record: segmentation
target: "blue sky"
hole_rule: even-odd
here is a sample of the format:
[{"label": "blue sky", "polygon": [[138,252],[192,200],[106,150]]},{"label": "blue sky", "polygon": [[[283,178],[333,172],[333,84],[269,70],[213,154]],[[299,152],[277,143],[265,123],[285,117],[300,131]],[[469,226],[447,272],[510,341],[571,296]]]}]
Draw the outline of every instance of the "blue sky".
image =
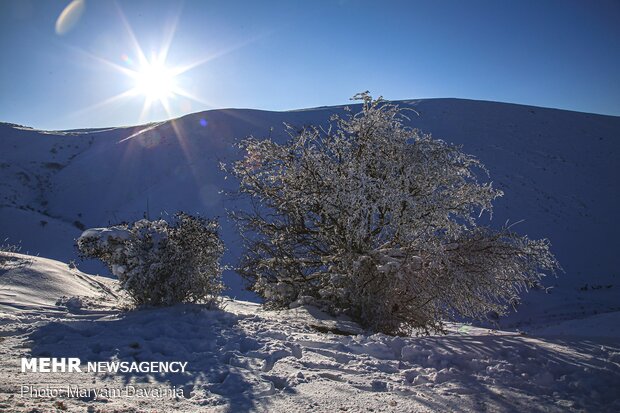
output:
[{"label": "blue sky", "polygon": [[[239,107],[273,110],[284,110],[346,103],[354,93],[366,90],[389,99],[453,97],[511,102],[620,116],[620,1],[504,1],[370,1],[352,0],[330,1],[152,1],[130,0],[104,1],[84,0],[83,12],[70,30],[60,35],[54,30],[58,18],[71,1],[0,0],[0,120],[46,129],[60,129],[130,125],[214,108]],[[128,26],[148,61],[171,39],[165,67],[172,68],[202,63],[174,77],[175,89],[191,97],[167,93],[167,111],[156,97],[148,110],[143,110],[145,98],[144,88],[105,104],[113,97],[135,88],[143,69]],[[128,75],[128,70],[138,73],[138,80]]]}]

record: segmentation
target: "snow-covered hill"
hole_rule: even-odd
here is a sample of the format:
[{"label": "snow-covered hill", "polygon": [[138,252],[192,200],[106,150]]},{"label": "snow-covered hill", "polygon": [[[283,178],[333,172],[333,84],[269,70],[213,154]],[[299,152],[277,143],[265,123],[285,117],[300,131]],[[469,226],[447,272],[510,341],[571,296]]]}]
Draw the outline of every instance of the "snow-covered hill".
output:
[{"label": "snow-covered hill", "polygon": [[[215,110],[190,115],[171,121],[136,127],[56,132],[46,132],[0,123],[0,237],[22,243],[22,250],[65,261],[75,258],[74,239],[83,228],[139,218],[146,214],[152,217],[181,210],[222,218],[224,238],[229,249],[226,259],[233,264],[240,251],[238,237],[233,226],[226,218],[226,208],[244,207],[219,192],[235,188],[235,182],[220,171],[219,161],[229,162],[239,157],[232,142],[249,135],[283,137],[283,122],[298,126],[313,123],[326,123],[331,114],[343,112],[341,106],[285,112],[270,112],[251,110]],[[411,114],[411,124],[444,140],[463,145],[464,151],[478,156],[489,169],[493,182],[507,194],[497,202],[492,222],[496,225],[523,220],[515,229],[534,238],[548,237],[565,271],[559,278],[546,280],[546,286],[554,287],[549,295],[539,291],[529,294],[519,313],[502,322],[507,326],[522,326],[584,316],[620,309],[620,287],[616,215],[620,207],[619,176],[620,118],[518,105],[455,99],[430,99],[399,102],[418,111]],[[243,290],[240,280],[231,272],[225,275],[232,296],[253,300],[253,296]],[[81,269],[100,270],[94,263],[84,263]]]},{"label": "snow-covered hill", "polygon": [[[284,412],[444,412],[517,411],[540,412],[611,412],[620,410],[620,350],[619,311],[572,322],[557,331],[543,331],[531,336],[452,323],[447,336],[413,337],[392,337],[381,334],[369,335],[351,321],[332,318],[311,307],[276,312],[263,310],[258,304],[227,299],[220,310],[197,305],[178,305],[173,307],[120,311],[124,302],[113,281],[86,274],[61,262],[35,257],[1,253],[10,260],[0,270],[2,293],[0,302],[0,411],[196,412],[255,411]],[[83,362],[128,362],[173,361],[188,362],[184,373],[37,373],[20,371],[20,357],[78,357]],[[33,397],[31,389],[64,389],[68,388],[89,390],[75,397]],[[127,389],[164,393],[173,388],[177,396],[117,397],[111,389]],[[595,323],[599,330],[585,328]]]}]

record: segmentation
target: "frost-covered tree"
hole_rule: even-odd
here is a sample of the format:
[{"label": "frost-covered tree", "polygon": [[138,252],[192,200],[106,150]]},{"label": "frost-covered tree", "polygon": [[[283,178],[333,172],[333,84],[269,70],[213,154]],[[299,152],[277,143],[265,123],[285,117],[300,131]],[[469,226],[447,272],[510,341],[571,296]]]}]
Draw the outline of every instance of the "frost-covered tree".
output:
[{"label": "frost-covered tree", "polygon": [[138,304],[167,305],[183,302],[202,302],[215,303],[224,286],[221,281],[222,268],[219,263],[225,247],[218,235],[219,225],[214,221],[181,213],[177,213],[173,225],[164,220],[149,221],[145,219],[137,221],[130,225],[125,224],[104,228],[87,229],[76,242],[83,257],[97,258],[103,261],[118,278],[122,286]]},{"label": "frost-covered tree", "polygon": [[442,330],[444,320],[459,316],[481,319],[493,312],[503,314],[509,305],[518,302],[520,292],[538,283],[544,271],[553,272],[559,267],[546,240],[531,240],[506,228],[495,230],[477,225],[476,220],[483,211],[491,211],[492,203],[502,192],[479,180],[487,174],[479,160],[462,152],[460,148],[405,126],[406,112],[380,98],[375,101],[366,93],[355,96],[362,101],[362,112],[354,114],[348,109],[345,117],[333,116],[329,130],[314,125],[298,130],[289,127],[290,140],[283,145],[268,139],[247,138],[240,143],[246,156],[233,165],[232,173],[240,180],[240,192],[254,200],[252,212],[234,214],[242,226],[247,249],[238,270],[271,307],[282,308],[301,300],[325,306],[333,312],[348,314],[373,330],[393,334]]}]

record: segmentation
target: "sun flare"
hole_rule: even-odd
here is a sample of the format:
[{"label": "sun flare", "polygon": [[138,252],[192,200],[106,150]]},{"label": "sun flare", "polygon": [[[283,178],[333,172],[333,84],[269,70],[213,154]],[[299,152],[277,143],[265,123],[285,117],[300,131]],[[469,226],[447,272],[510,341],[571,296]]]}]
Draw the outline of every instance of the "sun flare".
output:
[{"label": "sun flare", "polygon": [[[174,16],[169,25],[165,27],[163,40],[159,48],[151,50],[151,54],[148,58],[120,7],[118,7],[118,14],[125,28],[128,39],[128,44],[124,44],[116,58],[112,60],[95,55],[80,49],[73,49],[81,54],[124,75],[128,81],[128,88],[117,94],[86,108],[81,109],[78,113],[95,110],[116,104],[124,100],[139,99],[143,101],[142,107],[138,120],[142,122],[147,121],[152,113],[162,108],[170,119],[177,113],[179,108],[186,112],[192,109],[192,102],[197,102],[203,107],[214,107],[212,103],[186,89],[185,84],[193,82],[186,77],[185,73],[208,62],[245,45],[253,39],[183,64],[174,64],[168,61],[168,55],[177,26],[179,15]],[[74,0],[76,4],[82,1]]]}]

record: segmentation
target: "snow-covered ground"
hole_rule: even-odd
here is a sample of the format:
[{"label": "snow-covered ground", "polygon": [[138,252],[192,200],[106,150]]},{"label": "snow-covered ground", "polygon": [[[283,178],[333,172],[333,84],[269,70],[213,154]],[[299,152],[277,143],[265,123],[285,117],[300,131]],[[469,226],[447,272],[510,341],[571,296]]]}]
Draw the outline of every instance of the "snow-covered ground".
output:
[{"label": "snow-covered ground", "polygon": [[[369,335],[351,321],[334,319],[309,306],[277,312],[263,310],[259,304],[226,299],[218,310],[192,305],[132,310],[122,309],[126,302],[112,280],[86,274],[61,262],[13,253],[0,272],[0,410],[8,411],[145,412],[197,411],[354,412],[428,412],[480,411],[601,412],[620,411],[620,311],[546,327],[527,335],[460,324],[451,324],[448,335],[424,337],[392,337],[379,334]],[[20,357],[79,357],[83,363],[97,361],[187,361],[186,373],[21,373]],[[21,397],[22,385],[37,389],[77,387],[90,389],[88,394],[74,397]],[[175,389],[176,397],[115,397],[101,389],[125,389]]]}]

